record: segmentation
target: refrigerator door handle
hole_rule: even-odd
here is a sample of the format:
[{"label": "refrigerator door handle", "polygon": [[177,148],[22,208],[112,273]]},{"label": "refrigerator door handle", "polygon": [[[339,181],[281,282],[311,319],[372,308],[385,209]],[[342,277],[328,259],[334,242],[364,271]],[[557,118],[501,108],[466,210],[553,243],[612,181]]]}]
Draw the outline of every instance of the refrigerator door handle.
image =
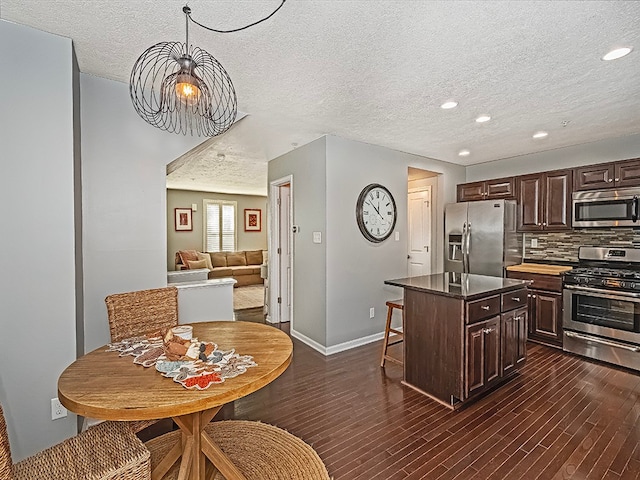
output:
[{"label": "refrigerator door handle", "polygon": [[468,273],[468,252],[466,247],[468,235],[467,223],[465,222],[463,225],[463,232],[462,236],[460,249],[462,254],[462,273]]},{"label": "refrigerator door handle", "polygon": [[471,231],[471,225],[470,221],[467,225],[466,232],[466,248],[465,246],[466,254],[466,261],[464,269],[463,269],[465,273],[470,273],[470,253]]},{"label": "refrigerator door handle", "polygon": [[470,249],[471,229],[471,223],[468,223],[467,227],[466,246],[466,251],[467,257],[470,253]]}]

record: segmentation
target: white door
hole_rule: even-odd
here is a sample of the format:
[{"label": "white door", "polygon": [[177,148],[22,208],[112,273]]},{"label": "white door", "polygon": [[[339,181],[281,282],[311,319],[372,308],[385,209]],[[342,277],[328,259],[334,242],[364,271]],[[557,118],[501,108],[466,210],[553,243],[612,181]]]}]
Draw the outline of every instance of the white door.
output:
[{"label": "white door", "polygon": [[290,184],[279,186],[279,197],[280,201],[279,210],[279,233],[278,250],[277,252],[279,265],[278,300],[277,306],[279,322],[290,322],[291,300],[291,249],[290,240],[291,236],[290,205]]},{"label": "white door", "polygon": [[409,227],[408,237],[409,241],[408,275],[413,276],[427,275],[431,273],[431,253],[432,249],[431,240],[431,188],[427,186],[426,190],[409,193],[408,197]]}]

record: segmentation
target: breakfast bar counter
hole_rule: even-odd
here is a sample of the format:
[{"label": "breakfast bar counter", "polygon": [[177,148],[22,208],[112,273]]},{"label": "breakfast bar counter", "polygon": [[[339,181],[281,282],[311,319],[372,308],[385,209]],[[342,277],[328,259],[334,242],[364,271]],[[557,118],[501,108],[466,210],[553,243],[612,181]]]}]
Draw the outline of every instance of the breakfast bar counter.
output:
[{"label": "breakfast bar counter", "polygon": [[526,281],[479,275],[446,272],[444,273],[384,281],[387,284],[404,288],[404,384],[419,391],[450,408],[455,409],[493,389],[516,374],[518,369],[526,360],[527,318],[527,306]]}]

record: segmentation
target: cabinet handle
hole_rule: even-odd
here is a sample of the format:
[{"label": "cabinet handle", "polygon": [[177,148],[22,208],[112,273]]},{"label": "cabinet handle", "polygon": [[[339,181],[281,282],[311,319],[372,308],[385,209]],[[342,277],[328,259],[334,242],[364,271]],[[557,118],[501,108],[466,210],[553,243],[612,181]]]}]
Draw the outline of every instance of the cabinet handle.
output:
[{"label": "cabinet handle", "polygon": [[527,297],[530,298],[531,298],[531,294],[527,294]]},{"label": "cabinet handle", "polygon": [[613,179],[609,179],[607,180],[609,183],[613,182]]},{"label": "cabinet handle", "polygon": [[544,221],[542,225],[544,226],[547,226],[547,223],[545,222]]},{"label": "cabinet handle", "polygon": [[532,298],[536,298],[536,295],[532,295]]},{"label": "cabinet handle", "polygon": [[514,316],[514,321],[518,321],[522,319],[524,317],[520,316],[516,316],[515,318]]},{"label": "cabinet handle", "polygon": [[487,311],[491,308],[488,306],[481,306],[480,308]]},{"label": "cabinet handle", "polygon": [[484,334],[488,334],[494,331],[494,328],[486,328],[482,330]]},{"label": "cabinet handle", "polygon": [[615,178],[615,182],[619,182],[621,180],[619,178]]},{"label": "cabinet handle", "polygon": [[520,301],[520,298],[518,297],[512,297],[512,300],[518,302]]}]

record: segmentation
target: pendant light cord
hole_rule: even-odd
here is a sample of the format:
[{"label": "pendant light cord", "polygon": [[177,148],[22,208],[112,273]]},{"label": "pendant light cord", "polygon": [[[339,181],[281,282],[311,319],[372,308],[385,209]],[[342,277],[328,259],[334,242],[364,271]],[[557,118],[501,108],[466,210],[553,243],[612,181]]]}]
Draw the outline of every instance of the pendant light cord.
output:
[{"label": "pendant light cord", "polygon": [[232,33],[244,30],[254,26],[267,20],[280,10],[286,1],[287,0],[281,0],[281,3],[271,14],[264,18],[248,25],[239,28],[228,30],[220,30],[211,28],[204,25],[194,20],[191,16],[191,9],[187,6],[183,7],[183,11],[190,20],[197,25],[207,30],[218,33]]}]

